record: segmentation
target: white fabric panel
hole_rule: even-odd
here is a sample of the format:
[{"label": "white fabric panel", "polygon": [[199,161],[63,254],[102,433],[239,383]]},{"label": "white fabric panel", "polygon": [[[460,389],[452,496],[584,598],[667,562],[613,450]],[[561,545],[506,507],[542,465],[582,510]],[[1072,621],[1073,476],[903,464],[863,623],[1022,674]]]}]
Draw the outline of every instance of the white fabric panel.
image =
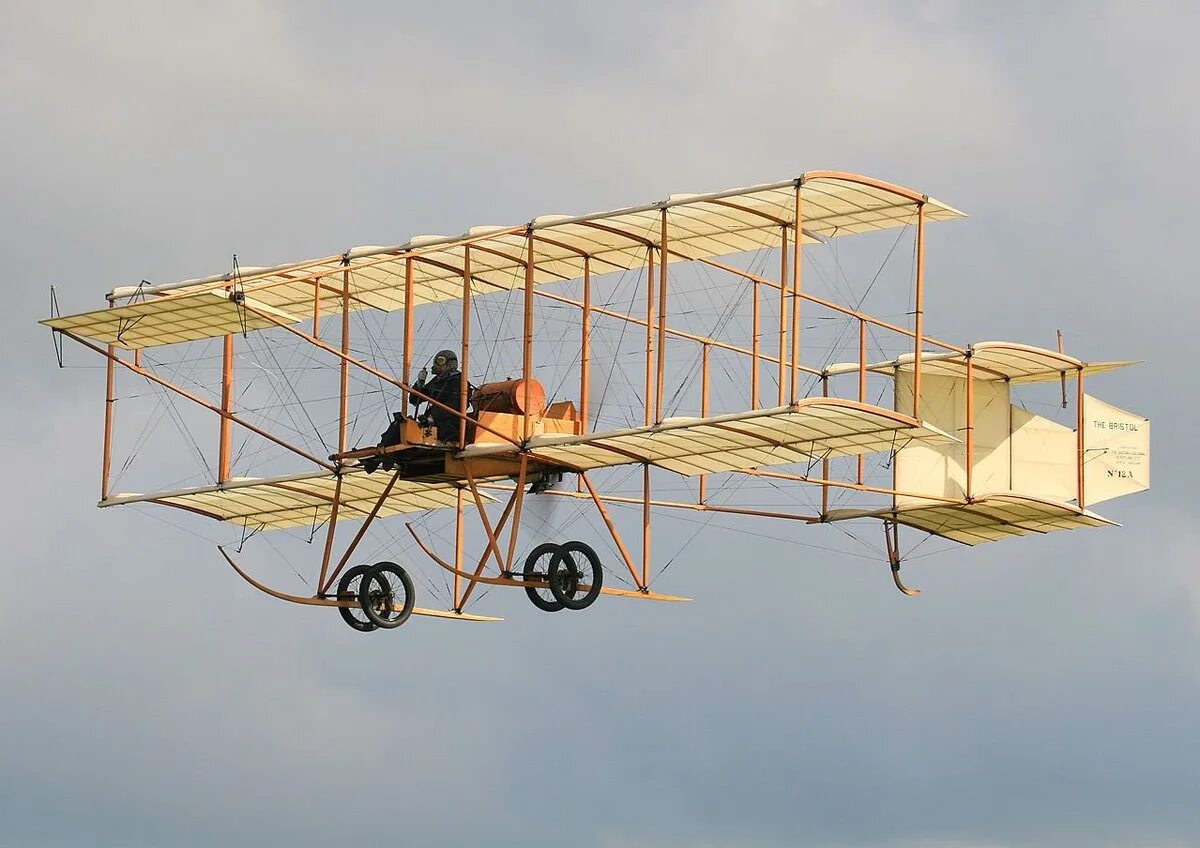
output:
[{"label": "white fabric panel", "polygon": [[[1010,410],[1010,388],[1008,383],[975,379],[973,409],[974,415],[972,493],[1005,491],[1009,488],[1011,448],[1009,442]],[[964,408],[963,427],[967,426]],[[965,379],[963,399],[965,405]],[[965,443],[963,453],[965,461]]]},{"label": "white fabric panel", "polygon": [[[966,377],[932,374],[927,374],[922,370],[920,416],[922,421],[956,436],[960,441],[940,444],[913,443],[896,450],[896,489],[914,494],[957,499],[966,497]],[[1007,383],[975,379],[974,384],[974,423],[972,485],[974,492],[1006,490],[1009,484],[1009,388]],[[896,376],[896,401],[898,409],[911,409],[913,388],[912,372],[901,372]],[[897,504],[926,503],[927,498],[899,495]]]},{"label": "white fabric panel", "polygon": [[1084,501],[1091,504],[1148,489],[1150,481],[1149,452],[1150,425],[1148,419],[1118,408],[1085,394],[1083,408],[1084,440],[1085,457],[1084,466]]},{"label": "white fabric panel", "polygon": [[1075,430],[1013,405],[1012,410],[1012,480],[1008,488],[1015,492],[1059,502],[1073,501],[1077,494],[1077,440]]},{"label": "white fabric panel", "polygon": [[[895,486],[897,490],[923,495],[958,499],[965,496],[965,447],[956,444],[934,445],[915,444],[896,451],[895,463]],[[949,376],[923,374],[920,418],[960,438],[964,432],[965,409],[964,380]],[[912,373],[901,372],[896,377],[895,396],[897,409],[911,409],[913,396]],[[927,503],[926,499],[906,496],[896,498],[899,505]]]}]

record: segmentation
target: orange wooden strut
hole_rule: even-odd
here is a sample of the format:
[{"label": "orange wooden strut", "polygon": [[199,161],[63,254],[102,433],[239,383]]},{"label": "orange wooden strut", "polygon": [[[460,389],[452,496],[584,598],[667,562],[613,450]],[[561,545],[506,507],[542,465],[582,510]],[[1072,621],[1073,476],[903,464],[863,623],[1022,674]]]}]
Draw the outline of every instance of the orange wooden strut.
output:
[{"label": "orange wooden strut", "polygon": [[651,419],[653,378],[652,369],[653,341],[654,337],[654,289],[653,285],[654,269],[654,259],[653,246],[648,244],[647,249],[646,313],[645,382],[645,425],[650,425]]},{"label": "orange wooden strut", "polygon": [[659,270],[658,325],[657,343],[658,349],[655,400],[655,423],[661,423],[663,417],[662,408],[664,381],[665,357],[666,318],[667,314],[668,254],[667,211],[665,207],[661,213],[660,257]]},{"label": "orange wooden strut", "polygon": [[[858,384],[858,401],[864,404],[866,392],[866,321],[860,317],[859,322],[858,353],[859,357]],[[860,453],[857,457],[857,483],[862,484],[864,475],[864,455]]]},{"label": "orange wooden strut", "polygon": [[313,311],[312,317],[313,335],[319,338],[320,334],[320,300],[322,287],[320,278],[317,278],[314,288]]},{"label": "orange wooden strut", "polygon": [[462,281],[463,285],[462,310],[460,378],[459,403],[459,431],[458,444],[462,447],[466,447],[468,392],[469,385],[468,372],[470,341],[471,269],[470,246],[464,246]]},{"label": "orange wooden strut", "polygon": [[[821,509],[820,513],[823,520],[828,515],[829,497],[829,486],[825,483],[821,483]],[[829,468],[830,466],[827,454],[822,460],[822,479],[826,481],[829,477]],[[828,397],[828,376],[823,375],[821,379],[822,393],[822,397]]]},{"label": "orange wooden strut", "polygon": [[[527,386],[532,377],[533,365],[533,334],[534,330],[533,315],[534,267],[534,242],[532,236],[532,226],[527,234],[527,253],[525,269],[524,292],[523,362],[522,374]],[[525,410],[523,417],[523,438],[527,440],[531,435],[529,410]]]},{"label": "orange wooden strut", "polygon": [[492,553],[496,560],[497,565],[500,571],[505,571],[505,561],[499,549],[497,534],[493,529],[487,514],[474,477],[469,462],[464,464],[469,489],[480,516],[482,526],[487,537],[487,547],[485,551],[485,559],[488,552]]},{"label": "orange wooden strut", "polygon": [[925,216],[924,202],[918,204],[918,214],[916,243],[916,268],[914,330],[914,367],[913,388],[914,398],[913,417],[919,417],[919,405],[920,393],[923,320],[924,241]]},{"label": "orange wooden strut", "polygon": [[455,541],[455,572],[453,576],[452,602],[452,608],[461,610],[461,604],[459,600],[460,582],[461,578],[460,573],[462,565],[463,531],[463,517],[464,495],[462,488],[457,489],[456,506]]},{"label": "orange wooden strut", "polygon": [[793,404],[797,401],[797,366],[799,359],[800,309],[801,305],[801,269],[803,234],[802,224],[803,218],[802,212],[801,181],[797,181],[795,189],[795,204],[794,243],[792,259],[791,358],[790,397]]},{"label": "orange wooden strut", "polygon": [[516,490],[510,498],[496,525],[495,533],[491,533],[489,524],[484,526],[489,533],[489,547],[480,558],[476,568],[463,592],[460,602],[460,610],[466,603],[477,584],[481,582],[490,582],[481,576],[487,562],[489,553],[494,549],[498,551],[496,540],[506,524],[518,499],[517,494],[523,490],[525,483],[525,464],[522,463],[521,472],[516,485]]},{"label": "orange wooden strut", "polygon": [[407,258],[405,264],[404,319],[402,371],[402,383],[406,385],[402,389],[402,410],[407,417],[409,408],[409,393],[406,386],[411,384],[411,369],[413,349],[414,299],[413,258]]},{"label": "orange wooden strut", "polygon": [[966,362],[965,409],[966,423],[965,446],[965,496],[968,501],[972,500],[973,494],[972,482],[974,458],[974,385],[973,360],[969,353]]},{"label": "orange wooden strut", "polygon": [[228,480],[230,473],[230,416],[232,408],[233,335],[225,334],[223,342],[222,388],[221,401],[221,410],[218,461],[218,483],[223,483]]},{"label": "orange wooden strut", "polygon": [[648,577],[649,568],[651,524],[650,499],[650,464],[644,464],[643,469],[643,550],[641,587],[647,587],[649,582]]},{"label": "orange wooden strut", "polygon": [[[702,347],[701,372],[701,417],[707,417],[709,408],[709,345],[705,343]],[[705,501],[706,479],[707,475],[701,474],[698,480],[698,500],[702,505]]]},{"label": "orange wooden strut", "polygon": [[759,322],[760,324],[759,292],[760,284],[752,281],[752,323],[750,405],[752,409],[758,409],[759,383],[759,355],[760,335]]},{"label": "orange wooden strut", "polygon": [[[787,227],[783,226],[781,233],[780,279],[778,283],[779,296],[778,317],[778,375],[778,391],[777,406],[783,406],[785,397],[785,372],[786,338],[787,334],[785,321],[786,309],[788,237]],[[733,270],[727,266],[726,270]]]},{"label": "orange wooden strut", "polygon": [[581,323],[581,357],[580,380],[580,400],[579,413],[581,434],[588,432],[588,405],[590,366],[591,299],[590,257],[583,256],[583,299]]},{"label": "orange wooden strut", "polygon": [[516,498],[505,564],[501,565],[501,570],[513,570],[513,563],[517,541],[519,536],[521,514],[523,503],[525,484],[528,467],[528,458],[523,455],[520,460]]},{"label": "orange wooden strut", "polygon": [[339,427],[339,436],[338,440],[339,452],[345,452],[347,447],[349,377],[348,369],[350,365],[345,357],[349,355],[350,343],[350,273],[348,269],[343,272],[342,312],[341,333],[341,350],[343,357],[340,363],[339,380],[340,384]]},{"label": "orange wooden strut", "polygon": [[110,344],[107,347],[106,378],[106,396],[104,422],[101,492],[101,501],[106,500],[108,496],[111,462],[111,450],[113,427],[115,398],[114,393],[114,372],[116,355],[114,345]]},{"label": "orange wooden strut", "polygon": [[1077,371],[1077,386],[1076,393],[1077,415],[1077,504],[1081,510],[1086,508],[1084,487],[1085,483],[1084,465],[1085,455],[1084,415],[1083,411],[1084,401],[1084,393],[1083,386],[1084,372],[1082,366]]},{"label": "orange wooden strut", "polygon": [[340,495],[342,486],[342,478],[339,474],[336,480],[330,515],[327,525],[326,536],[318,582],[319,591],[326,583],[326,579],[334,542],[339,509],[341,501]]}]

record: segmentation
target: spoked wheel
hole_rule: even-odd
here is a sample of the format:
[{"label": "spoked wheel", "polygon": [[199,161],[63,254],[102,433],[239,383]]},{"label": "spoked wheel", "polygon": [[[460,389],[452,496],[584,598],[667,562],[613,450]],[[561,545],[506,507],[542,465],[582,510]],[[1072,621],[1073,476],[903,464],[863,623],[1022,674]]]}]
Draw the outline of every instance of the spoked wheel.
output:
[{"label": "spoked wheel", "polygon": [[581,611],[591,605],[599,595],[602,587],[603,572],[599,558],[590,546],[580,541],[570,541],[558,546],[551,561],[548,580],[551,593],[564,608]]},{"label": "spoked wheel", "polygon": [[362,579],[358,597],[363,612],[371,623],[380,628],[391,629],[402,625],[411,615],[415,600],[415,592],[411,579],[403,568],[395,563],[384,561],[371,566]]},{"label": "spoked wheel", "polygon": [[[337,591],[337,597],[339,601],[353,601],[358,604],[362,580],[373,566],[363,564],[355,566],[344,572],[338,584]],[[370,632],[376,630],[377,626],[366,615],[361,606],[348,607],[339,606],[338,611],[345,622],[354,629],[361,632]]]},{"label": "spoked wheel", "polygon": [[[548,582],[551,560],[559,552],[559,545],[552,543],[545,543],[537,546],[529,554],[524,564],[523,577],[528,582]],[[525,592],[533,604],[538,608],[547,612],[557,612],[564,608],[563,604],[557,600],[548,586],[538,587],[526,586]]]}]

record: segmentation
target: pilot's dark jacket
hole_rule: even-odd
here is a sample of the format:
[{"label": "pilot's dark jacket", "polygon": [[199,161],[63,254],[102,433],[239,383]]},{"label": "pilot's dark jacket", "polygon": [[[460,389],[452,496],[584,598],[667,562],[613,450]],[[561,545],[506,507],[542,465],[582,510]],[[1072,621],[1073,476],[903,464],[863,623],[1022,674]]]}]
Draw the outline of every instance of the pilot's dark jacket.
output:
[{"label": "pilot's dark jacket", "polygon": [[[412,387],[417,391],[443,404],[451,409],[457,410],[460,404],[461,372],[455,371],[449,374],[433,377],[427,381],[419,381]],[[430,420],[436,429],[438,439],[445,442],[458,441],[459,418],[453,413],[430,403],[422,417]],[[427,402],[422,398],[410,394],[410,402],[414,407]]]}]

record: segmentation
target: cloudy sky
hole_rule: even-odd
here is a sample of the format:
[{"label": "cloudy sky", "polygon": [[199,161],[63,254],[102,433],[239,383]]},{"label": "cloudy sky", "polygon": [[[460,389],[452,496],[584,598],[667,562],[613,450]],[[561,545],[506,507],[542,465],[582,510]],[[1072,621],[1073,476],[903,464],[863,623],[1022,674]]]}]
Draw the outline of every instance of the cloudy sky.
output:
[{"label": "cloudy sky", "polygon": [[[1194,92],[1200,12],[1187,4],[738,3],[344,4],[337,13],[301,4],[5,4],[0,37],[0,244],[8,257],[0,427],[8,453],[0,507],[0,846],[323,845],[348,839],[425,845],[766,846],[1185,846],[1200,843],[1200,635],[1194,381],[1199,296],[1193,282],[1200,123]],[[503,625],[414,624],[397,633],[362,637],[329,615],[273,602],[231,576],[205,541],[134,510],[96,511],[102,375],[76,350],[60,372],[42,327],[51,282],[67,310],[91,308],[112,285],[223,272],[235,251],[261,265],[552,211],[586,211],[795,175],[818,167],[857,171],[922,189],[972,215],[930,237],[929,331],[961,341],[1006,338],[1051,346],[1058,327],[1080,357],[1148,360],[1096,387],[1106,399],[1154,419],[1155,490],[1103,506],[1124,528],[1017,541],[925,560],[908,575],[927,592],[914,601],[896,594],[883,566],[774,539],[711,532],[670,574],[669,590],[697,598],[692,605],[604,604],[581,616],[537,616],[520,597],[495,597]]]}]

